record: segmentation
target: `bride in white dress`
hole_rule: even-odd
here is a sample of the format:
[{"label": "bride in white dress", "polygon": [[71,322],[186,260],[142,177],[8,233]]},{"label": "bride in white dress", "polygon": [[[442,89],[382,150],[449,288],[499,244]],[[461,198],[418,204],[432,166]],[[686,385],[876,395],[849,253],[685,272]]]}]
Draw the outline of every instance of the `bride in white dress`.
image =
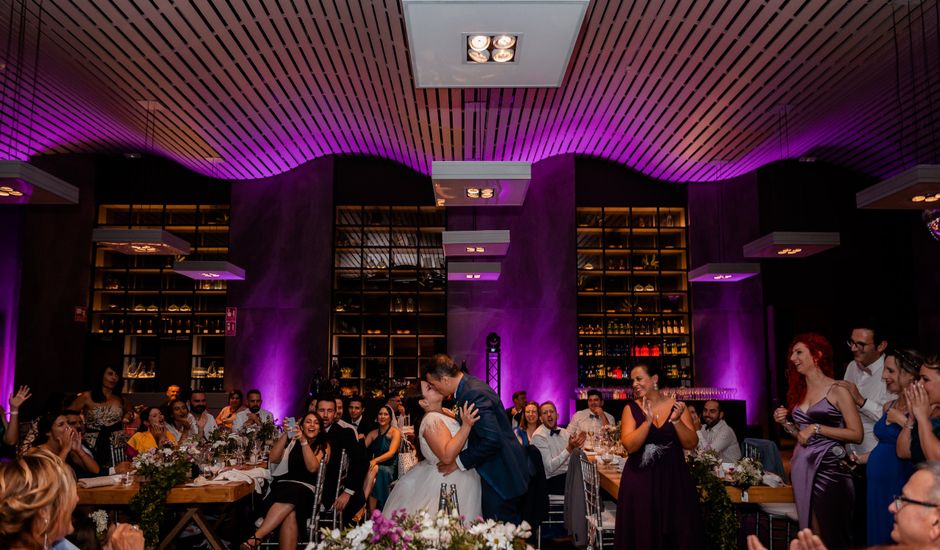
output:
[{"label": "bride in white dress", "polygon": [[425,381],[421,381],[421,387],[424,398],[420,403],[426,412],[419,429],[418,440],[424,459],[398,480],[394,486],[383,510],[386,517],[403,508],[410,515],[424,508],[434,515],[438,511],[441,484],[455,485],[460,514],[468,519],[475,519],[481,515],[481,484],[479,474],[474,470],[457,470],[445,476],[438,471],[438,463],[454,463],[459,453],[464,448],[472,426],[479,418],[479,414],[472,403],[463,405],[461,409],[461,423],[442,412],[443,396]]}]

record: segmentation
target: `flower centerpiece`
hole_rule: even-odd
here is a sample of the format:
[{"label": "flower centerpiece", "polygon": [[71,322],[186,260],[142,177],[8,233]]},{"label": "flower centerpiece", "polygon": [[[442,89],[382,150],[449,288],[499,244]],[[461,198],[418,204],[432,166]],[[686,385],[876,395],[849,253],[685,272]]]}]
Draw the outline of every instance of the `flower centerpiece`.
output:
[{"label": "flower centerpiece", "polygon": [[96,538],[102,545],[106,539],[109,526],[108,515],[106,511],[101,508],[90,513],[89,518],[94,522]]},{"label": "flower centerpiece", "polygon": [[691,453],[687,458],[687,464],[694,480],[695,480],[700,506],[704,514],[705,536],[705,547],[722,550],[732,550],[737,548],[737,540],[739,528],[739,522],[722,479],[715,474],[720,466],[720,459],[717,452],[710,450]]},{"label": "flower centerpiece", "polygon": [[202,451],[195,444],[184,444],[177,448],[168,446],[151,450],[140,454],[133,459],[133,464],[141,481],[140,489],[130,502],[130,511],[138,518],[145,537],[145,547],[149,550],[157,547],[159,540],[159,530],[166,511],[166,498],[168,493],[174,486],[191,479],[193,465]]},{"label": "flower centerpiece", "polygon": [[749,487],[760,484],[762,480],[763,474],[762,464],[754,458],[745,457],[738,460],[735,464],[731,476],[733,484],[745,490]]},{"label": "flower centerpiece", "polygon": [[236,453],[240,445],[244,446],[245,439],[242,435],[228,431],[227,429],[220,428],[211,432],[207,437],[206,444],[209,458],[215,461],[226,461]]},{"label": "flower centerpiece", "polygon": [[423,510],[411,516],[400,509],[387,518],[379,511],[373,512],[371,518],[359,526],[342,531],[323,529],[323,539],[315,546],[311,543],[306,550],[419,550],[480,550],[489,549],[522,550],[528,548],[525,540],[532,535],[528,524],[524,522],[518,526],[491,520],[476,520],[467,525],[456,515],[440,511],[435,517]]},{"label": "flower centerpiece", "polygon": [[246,426],[241,430],[240,434],[244,439],[243,445],[247,453],[251,453],[252,449],[256,449],[259,453],[264,448],[269,447],[278,434],[278,427],[272,422],[263,422],[259,424],[254,424]]}]

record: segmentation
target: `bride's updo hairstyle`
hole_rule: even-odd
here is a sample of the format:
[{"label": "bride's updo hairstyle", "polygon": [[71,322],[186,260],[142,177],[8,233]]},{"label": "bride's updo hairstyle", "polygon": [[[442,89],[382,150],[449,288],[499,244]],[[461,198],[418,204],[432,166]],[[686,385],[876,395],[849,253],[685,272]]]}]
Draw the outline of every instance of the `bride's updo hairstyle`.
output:
[{"label": "bride's updo hairstyle", "polygon": [[46,451],[41,450],[0,466],[0,548],[20,547],[40,549],[55,541],[45,539],[45,535],[55,533],[68,534],[71,515],[77,501],[76,483],[72,473],[58,457]]}]

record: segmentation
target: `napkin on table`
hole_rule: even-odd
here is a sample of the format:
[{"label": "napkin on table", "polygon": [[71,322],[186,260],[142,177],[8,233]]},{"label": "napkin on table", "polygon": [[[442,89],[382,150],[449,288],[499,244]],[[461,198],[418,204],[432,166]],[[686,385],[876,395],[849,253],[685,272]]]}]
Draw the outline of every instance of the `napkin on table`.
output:
[{"label": "napkin on table", "polygon": [[111,475],[107,476],[78,479],[78,485],[82,488],[90,488],[110,486],[118,484],[122,482],[123,475]]}]

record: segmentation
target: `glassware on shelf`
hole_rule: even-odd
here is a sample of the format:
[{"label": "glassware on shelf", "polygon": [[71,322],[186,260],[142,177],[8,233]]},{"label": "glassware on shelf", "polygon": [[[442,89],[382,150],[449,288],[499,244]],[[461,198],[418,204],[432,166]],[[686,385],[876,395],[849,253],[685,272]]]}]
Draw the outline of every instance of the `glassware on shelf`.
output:
[{"label": "glassware on shelf", "polygon": [[393,300],[392,307],[392,312],[398,313],[403,311],[403,305],[400,296],[396,296]]}]

